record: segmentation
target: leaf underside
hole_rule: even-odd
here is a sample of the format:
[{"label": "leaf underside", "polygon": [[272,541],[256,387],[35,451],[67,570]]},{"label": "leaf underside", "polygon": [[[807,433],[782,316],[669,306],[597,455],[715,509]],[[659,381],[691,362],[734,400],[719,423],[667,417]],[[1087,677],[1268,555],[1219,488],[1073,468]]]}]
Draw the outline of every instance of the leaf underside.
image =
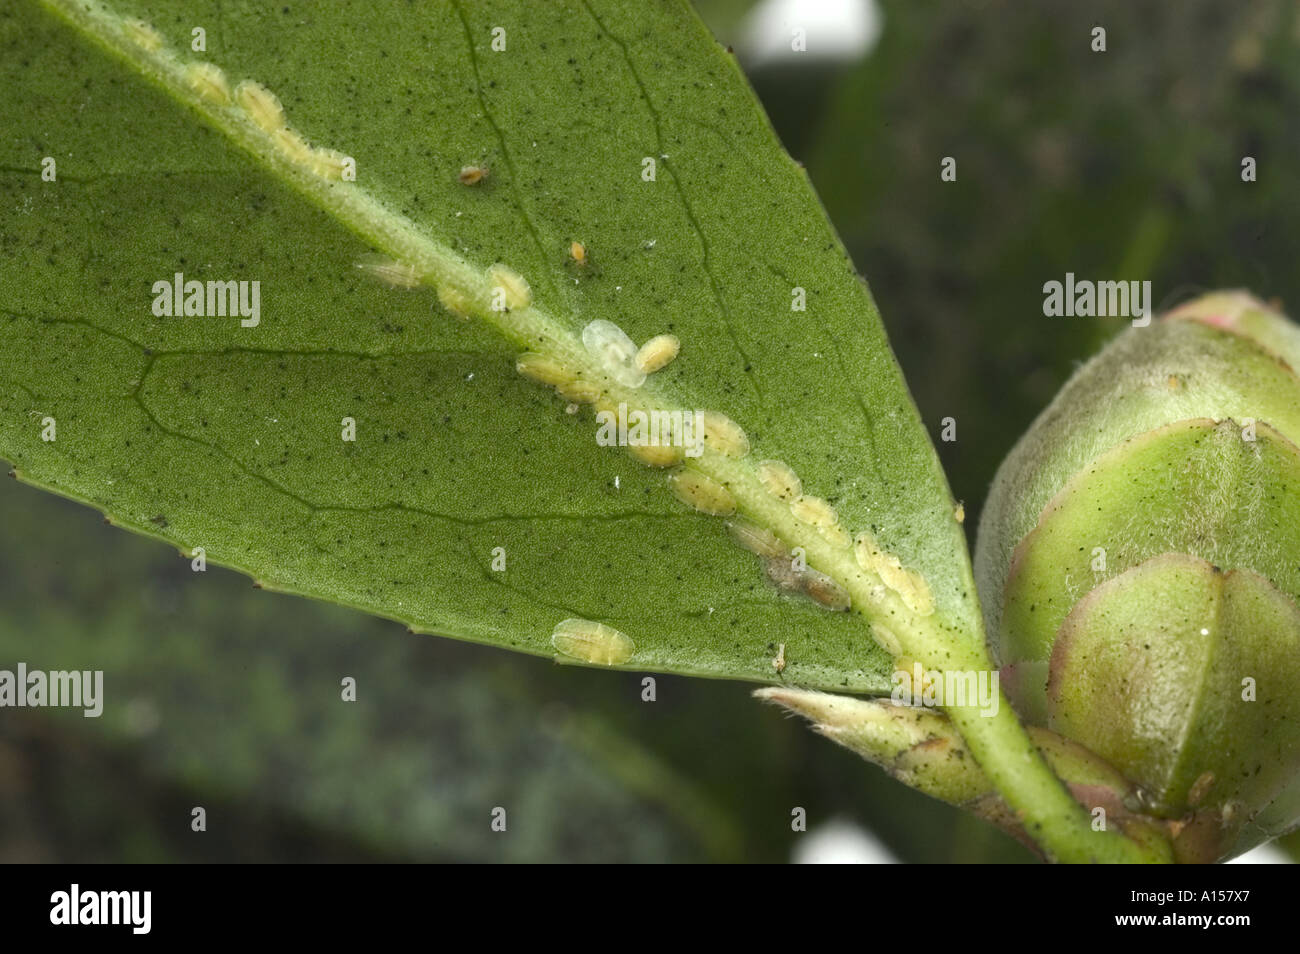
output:
[{"label": "leaf underside", "polygon": [[[0,163],[0,451],[22,479],[101,509],[113,523],[250,574],[263,586],[362,608],[427,632],[550,656],[552,627],[567,616],[599,620],[631,636],[636,649],[624,667],[877,693],[887,687],[890,662],[860,619],[775,590],[752,557],[729,542],[722,521],[683,509],[656,472],[595,441],[595,421],[514,372],[514,350],[486,326],[452,320],[430,292],[390,289],[355,268],[373,249],[178,102],[32,1],[0,11],[4,159]],[[598,317],[616,322],[638,342],[665,331],[681,338],[682,355],[655,377],[697,407],[719,409],[744,426],[757,456],[787,461],[851,530],[872,529],[884,547],[927,576],[941,612],[974,633],[978,614],[963,542],[946,484],[882,331],[877,311],[800,169],[783,151],[734,62],[681,2],[235,4],[211,2],[113,4],[116,11],[151,23],[175,49],[188,51],[193,26],[206,28],[206,60],[272,88],[307,139],[356,157],[359,186],[479,267],[504,261],[530,281],[536,301],[577,328]],[[261,281],[261,323],[252,329],[229,317],[154,317],[151,286],[179,272],[189,279]],[[471,163],[490,170],[484,182],[467,187],[457,173]],[[342,418],[356,418],[357,441],[340,440]],[[807,312],[790,310],[794,287],[806,289]],[[505,27],[506,51],[492,51],[492,27]],[[45,156],[57,160],[57,181],[41,180]],[[787,668],[778,676],[770,660],[783,642]],[[656,181],[641,178],[645,156],[657,159]],[[44,418],[56,419],[57,440],[41,440]],[[587,248],[586,265],[571,260],[571,241]],[[491,568],[499,546],[507,569]]]}]

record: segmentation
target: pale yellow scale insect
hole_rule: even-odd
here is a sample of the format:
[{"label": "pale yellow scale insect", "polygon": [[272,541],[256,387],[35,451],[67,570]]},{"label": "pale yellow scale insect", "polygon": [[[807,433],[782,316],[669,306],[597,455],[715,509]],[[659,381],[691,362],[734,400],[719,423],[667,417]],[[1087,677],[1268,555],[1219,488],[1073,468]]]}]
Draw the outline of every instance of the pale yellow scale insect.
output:
[{"label": "pale yellow scale insect", "polygon": [[821,537],[834,546],[847,549],[852,543],[852,539],[846,530],[838,523],[832,524],[818,524],[815,528]]},{"label": "pale yellow scale insect", "polygon": [[229,105],[231,101],[230,89],[224,72],[216,65],[204,62],[196,62],[185,65],[185,79],[190,88],[203,99],[218,105]]},{"label": "pale yellow scale insect", "polygon": [[504,264],[498,263],[490,267],[488,271],[489,278],[495,286],[503,290],[505,298],[505,304],[509,310],[520,310],[528,308],[532,302],[532,296],[531,289],[527,281],[518,273]]},{"label": "pale yellow scale insect", "polygon": [[137,45],[149,52],[156,52],[162,48],[165,42],[163,36],[151,25],[144,21],[136,19],[129,19],[124,22],[124,29],[128,37]]},{"label": "pale yellow scale insect", "polygon": [[892,631],[880,623],[872,621],[870,625],[873,639],[885,650],[894,656],[899,656],[902,652],[902,643]]},{"label": "pale yellow scale insect", "polygon": [[632,639],[618,630],[600,623],[578,618],[569,618],[555,625],[551,639],[553,647],[563,655],[598,665],[619,665],[627,661],[636,650]]},{"label": "pale yellow scale insect", "polygon": [[663,468],[674,466],[682,462],[684,455],[683,448],[675,445],[655,445],[629,444],[627,450],[636,460],[650,467]]},{"label": "pale yellow scale insect", "polygon": [[296,131],[288,127],[282,127],[271,133],[271,138],[277,149],[292,162],[299,165],[307,164],[311,157],[313,150],[309,143]]},{"label": "pale yellow scale insect", "polygon": [[932,593],[924,578],[918,573],[904,568],[897,557],[882,550],[872,534],[867,531],[861,531],[854,542],[855,557],[858,564],[863,570],[876,574],[888,588],[894,591],[913,612],[925,616],[933,614],[935,609]]},{"label": "pale yellow scale insect", "polygon": [[877,564],[885,556],[873,534],[867,531],[860,531],[855,538],[855,558],[861,568],[871,572],[876,572],[875,568]]},{"label": "pale yellow scale insect", "polygon": [[790,510],[793,516],[801,522],[816,527],[833,527],[838,525],[838,518],[832,506],[823,498],[811,495],[800,495],[793,500],[790,505]]},{"label": "pale yellow scale insect", "polygon": [[687,470],[672,474],[669,478],[670,489],[679,500],[696,510],[706,514],[718,516],[730,516],[736,509],[734,498],[724,485],[696,472]]},{"label": "pale yellow scale insect", "polygon": [[458,180],[461,184],[469,186],[477,185],[484,181],[489,175],[489,170],[485,167],[474,165],[467,165],[462,167],[458,175]]},{"label": "pale yellow scale insect", "polygon": [[576,376],[562,364],[554,359],[537,353],[528,352],[520,355],[516,361],[516,370],[521,374],[533,380],[551,387],[560,387],[572,384]]},{"label": "pale yellow scale insect", "polygon": [[794,500],[802,494],[802,485],[799,477],[790,466],[779,460],[763,460],[757,466],[758,475],[767,490],[781,500]]},{"label": "pale yellow scale insect", "polygon": [[336,150],[320,147],[310,151],[305,161],[308,168],[315,174],[323,178],[335,180],[341,180],[348,165],[350,157]]},{"label": "pale yellow scale insect", "polygon": [[658,371],[665,367],[676,358],[680,350],[680,340],[672,334],[660,334],[650,339],[642,345],[635,357],[635,362],[638,368],[647,375]]},{"label": "pale yellow scale insect", "polygon": [[600,399],[603,393],[599,385],[587,379],[576,377],[570,381],[555,386],[558,394],[565,399],[576,404],[594,404]]},{"label": "pale yellow scale insect", "polygon": [[252,80],[244,80],[235,89],[235,100],[258,127],[268,133],[273,133],[287,124],[284,110],[278,98],[266,87]]},{"label": "pale yellow scale insect", "polygon": [[586,247],[581,243],[575,240],[571,242],[570,249],[570,255],[573,261],[579,266],[585,266],[588,260]]},{"label": "pale yellow scale insect", "polygon": [[742,428],[726,415],[716,411],[707,410],[700,413],[705,441],[713,449],[729,457],[739,458],[747,455],[750,450],[749,441]]},{"label": "pale yellow scale insect", "polygon": [[461,291],[449,285],[443,285],[438,288],[438,297],[443,306],[455,317],[463,321],[467,320],[473,309],[473,304],[471,299]]}]

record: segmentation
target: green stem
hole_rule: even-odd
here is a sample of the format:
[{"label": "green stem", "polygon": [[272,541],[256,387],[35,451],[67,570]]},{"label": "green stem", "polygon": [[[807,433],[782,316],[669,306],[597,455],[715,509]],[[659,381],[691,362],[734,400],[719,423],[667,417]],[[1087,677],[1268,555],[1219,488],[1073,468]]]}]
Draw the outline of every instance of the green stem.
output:
[{"label": "green stem", "polygon": [[[755,696],[780,705],[811,720],[818,732],[873,762],[904,784],[984,818],[1023,840],[1029,840],[1023,813],[1013,809],[994,785],[949,716],[929,708],[794,689],[771,687],[756,691]],[[1053,857],[1064,860],[1123,861],[1169,861],[1174,859],[1167,828],[1159,820],[1143,818],[1127,809],[1134,786],[1120,772],[1083,747],[1041,728],[1029,730],[1032,743],[1056,775],[1084,798],[1087,809],[1103,808],[1107,824],[1122,832],[1123,839],[1137,848],[1137,856],[1122,842],[1119,851],[1093,833],[1086,837],[1069,835],[1058,839]],[[1052,831],[1066,831],[1075,821],[1060,821]],[[1010,786],[1024,797],[1030,794],[1029,787]],[[1046,854],[1042,832],[1037,843]],[[994,751],[1013,751],[1000,743]]]},{"label": "green stem", "polygon": [[996,716],[986,717],[979,711],[968,707],[953,707],[946,711],[991,782],[1015,812],[1026,832],[1051,860],[1066,862],[1150,863],[1165,859],[1114,831],[1093,831],[1089,817],[1051,770],[1003,697]]},{"label": "green stem", "polygon": [[[991,711],[974,704],[944,707],[946,714],[995,788],[1016,814],[1022,827],[1050,860],[1071,863],[1150,863],[1166,860],[1162,854],[1140,845],[1114,831],[1094,831],[1089,816],[1054,773],[1016,715],[1004,693],[999,689],[998,706]],[[911,630],[908,649],[927,668],[968,672],[988,671],[994,667],[979,633],[979,643],[954,641],[951,634]]]}]

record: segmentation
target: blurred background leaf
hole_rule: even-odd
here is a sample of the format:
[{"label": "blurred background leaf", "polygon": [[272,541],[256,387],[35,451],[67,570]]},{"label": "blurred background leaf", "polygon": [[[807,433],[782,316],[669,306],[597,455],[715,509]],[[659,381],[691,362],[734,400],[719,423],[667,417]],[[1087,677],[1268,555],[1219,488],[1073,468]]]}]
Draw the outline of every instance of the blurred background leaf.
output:
[{"label": "blurred background leaf", "polygon": [[[237,573],[210,567],[201,575],[173,551],[104,525],[91,510],[11,482],[0,497],[0,660],[46,669],[103,669],[106,695],[130,701],[89,720],[79,710],[7,709],[0,720],[0,860],[440,860],[581,861],[786,860],[794,847],[790,809],[803,806],[814,824],[836,817],[882,825],[885,842],[900,855],[941,859],[951,854],[957,833],[982,824],[943,810],[755,701],[738,684],[659,676],[655,703],[641,702],[642,677],[556,665],[470,644],[409,635],[401,626],[343,608],[255,590]],[[190,808],[207,808],[208,833],[190,832]],[[507,808],[508,835],[490,832],[490,811]],[[357,679],[357,702],[342,703],[340,681],[347,675]]]},{"label": "blurred background leaf", "polygon": [[[958,419],[958,441],[938,445],[956,497],[966,499],[969,532],[997,465],[1077,364],[1125,326],[1125,319],[1048,319],[1042,314],[1043,284],[1073,271],[1080,278],[1150,280],[1159,310],[1213,287],[1248,287],[1262,297],[1300,305],[1299,242],[1294,226],[1300,205],[1292,171],[1300,146],[1300,40],[1295,3],[1267,0],[1238,4],[1193,0],[1174,5],[1048,0],[1031,5],[985,0],[950,4],[883,3],[883,41],[830,92],[831,104],[814,139],[797,149],[859,269],[868,277],[918,405],[935,434],[944,415]],[[957,182],[939,182],[940,161],[947,155],[957,159]],[[1258,182],[1243,183],[1240,162],[1248,155],[1258,162]],[[1100,25],[1107,30],[1107,52],[1091,52],[1091,30]]]}]

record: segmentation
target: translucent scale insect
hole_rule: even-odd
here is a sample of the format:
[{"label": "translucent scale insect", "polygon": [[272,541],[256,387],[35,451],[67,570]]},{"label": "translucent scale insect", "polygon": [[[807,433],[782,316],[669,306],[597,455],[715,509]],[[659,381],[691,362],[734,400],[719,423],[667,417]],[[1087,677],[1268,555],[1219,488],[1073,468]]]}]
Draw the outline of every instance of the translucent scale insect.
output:
[{"label": "translucent scale insect", "polygon": [[414,267],[410,264],[380,257],[373,257],[358,262],[357,267],[372,277],[392,287],[410,289],[418,288],[423,283]]},{"label": "translucent scale insect", "polygon": [[699,512],[719,516],[728,516],[734,513],[736,508],[733,495],[721,484],[695,471],[683,470],[669,476],[670,489],[677,498]]},{"label": "translucent scale insect", "polygon": [[610,321],[599,319],[586,324],[582,332],[583,345],[597,361],[600,367],[618,383],[627,387],[641,387],[647,374],[636,365],[637,348],[631,338],[620,328]]},{"label": "translucent scale insect", "polygon": [[672,334],[660,334],[650,339],[641,346],[635,357],[635,362],[638,368],[649,376],[665,367],[676,358],[680,350],[680,340]]},{"label": "translucent scale insect", "polygon": [[744,520],[734,520],[727,523],[727,530],[733,541],[746,550],[764,558],[786,557],[786,549],[779,539],[771,531]]}]

